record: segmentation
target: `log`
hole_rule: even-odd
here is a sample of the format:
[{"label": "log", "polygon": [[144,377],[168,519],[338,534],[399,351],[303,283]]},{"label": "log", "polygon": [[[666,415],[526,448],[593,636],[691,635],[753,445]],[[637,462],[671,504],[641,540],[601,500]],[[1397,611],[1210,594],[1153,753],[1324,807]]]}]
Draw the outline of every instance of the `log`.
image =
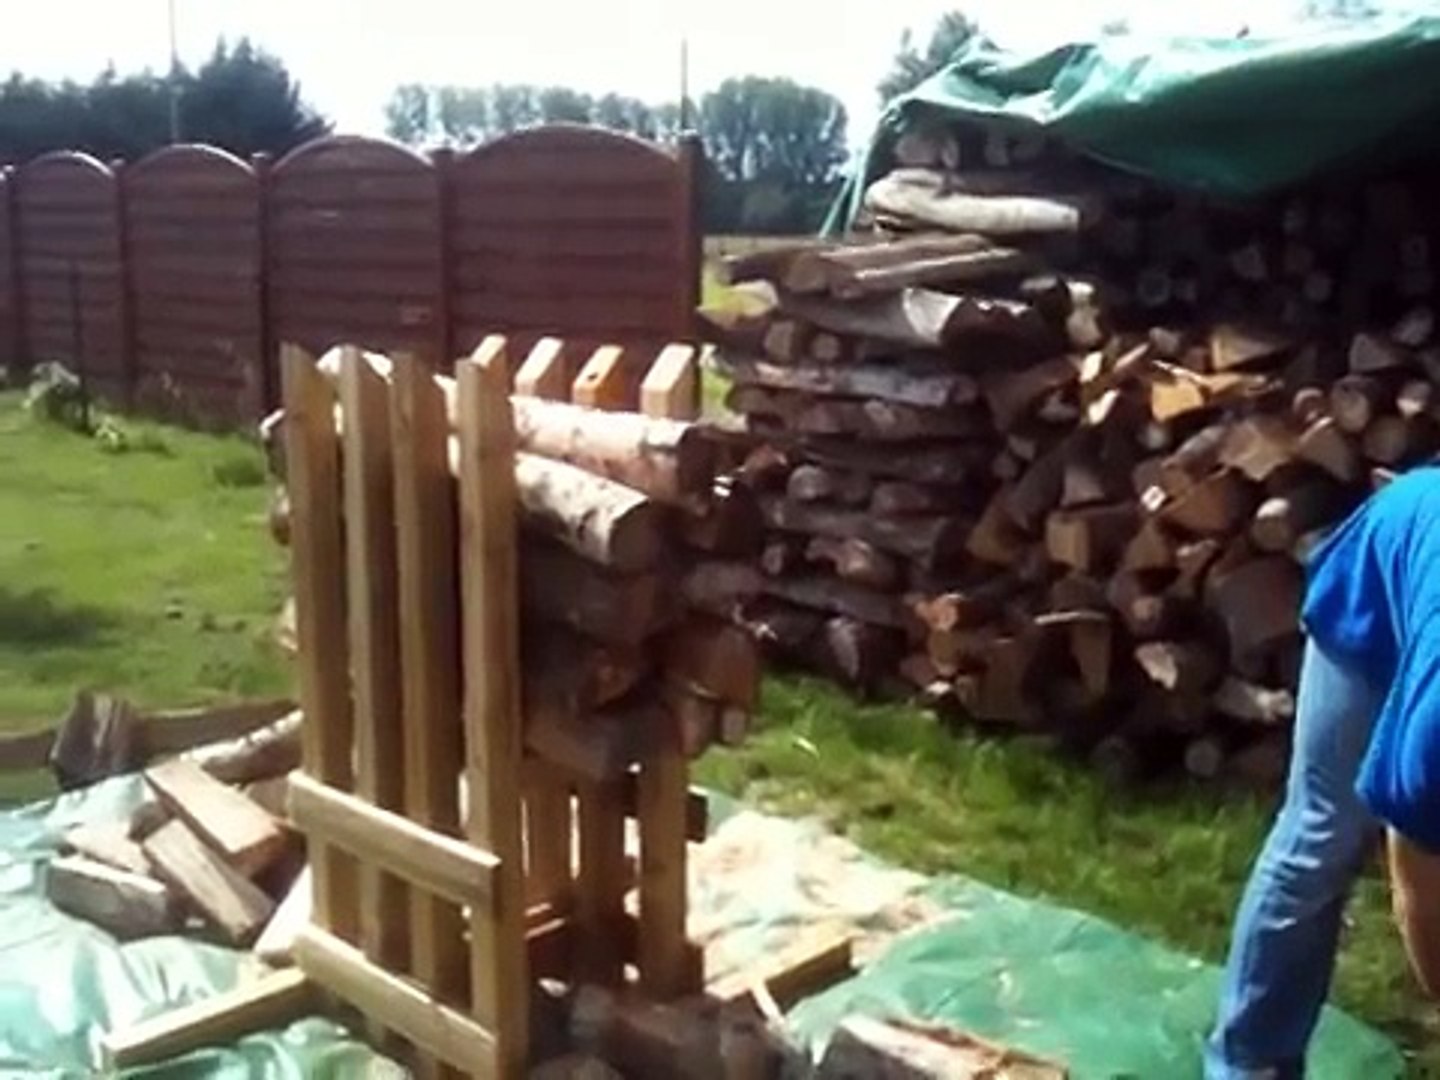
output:
[{"label": "log", "polygon": [[1358,333],[1352,340],[1348,356],[1350,372],[1357,374],[1370,374],[1410,366],[1410,356],[1402,347],[1377,335],[1369,333]]},{"label": "log", "polygon": [[998,247],[979,235],[943,236],[923,235],[880,244],[871,243],[814,250],[798,254],[786,268],[779,284],[788,291],[804,293],[828,292],[843,299],[896,290],[906,286],[971,281],[1028,272],[1038,266],[1035,256],[1010,248]]},{"label": "log", "polygon": [[1069,647],[1072,658],[1080,674],[1081,682],[1087,697],[1087,704],[1100,703],[1110,689],[1114,647],[1114,634],[1111,620],[1102,613],[1085,612],[1088,617],[1074,621],[1069,628]]},{"label": "log", "polygon": [[748,557],[759,551],[763,540],[763,522],[754,493],[739,476],[717,477],[709,503],[699,512],[684,511],[679,516],[679,536],[686,546],[715,556],[730,557]]},{"label": "log", "polygon": [[299,710],[292,710],[272,723],[237,738],[196,747],[183,753],[183,758],[197,765],[216,780],[228,784],[243,784],[285,774],[300,766],[300,743],[303,715]]},{"label": "log", "polygon": [[1188,742],[1184,755],[1184,765],[1187,773],[1197,779],[1208,781],[1214,780],[1220,775],[1226,756],[1224,744],[1213,736],[1202,736]]},{"label": "log", "polygon": [[274,904],[268,897],[211,851],[183,821],[175,820],[162,827],[144,841],[142,846],[162,879],[183,896],[216,928],[227,942],[239,946],[248,945],[272,915]]},{"label": "log", "polygon": [[1384,466],[1397,466],[1407,464],[1433,452],[1440,443],[1440,430],[1432,419],[1427,416],[1404,417],[1396,415],[1387,415],[1376,418],[1365,431],[1362,440],[1362,449],[1366,459]]},{"label": "log", "polygon": [[806,565],[808,542],[804,537],[785,535],[773,536],[764,546],[760,559],[760,566],[767,575],[777,577],[800,571]]},{"label": "log", "polygon": [[808,340],[813,332],[810,327],[794,319],[778,318],[771,322],[764,332],[762,343],[763,350],[766,356],[780,363],[792,363],[807,354]]},{"label": "log", "polygon": [[1152,571],[1169,569],[1175,565],[1176,545],[1159,522],[1152,519],[1144,522],[1126,547],[1121,559],[1121,568],[1130,571]]},{"label": "log", "polygon": [[862,445],[850,440],[805,440],[804,451],[815,462],[833,467],[853,470],[874,477],[886,477],[926,484],[959,484],[989,465],[993,452],[982,443],[960,443],[946,442],[914,447],[901,446],[878,448]]},{"label": "log", "polygon": [[521,651],[524,694],[528,698],[540,686],[573,715],[583,715],[625,697],[649,674],[651,663],[645,651],[632,645],[613,645],[589,639],[564,626],[531,624],[525,627]]},{"label": "log", "polygon": [[1024,473],[1017,483],[1003,495],[1002,505],[1013,522],[1026,532],[1033,533],[1039,530],[1048,514],[1062,502],[1064,483],[1070,459],[1074,452],[1074,444],[1066,439],[1038,457]]},{"label": "log", "polygon": [[981,376],[980,390],[1000,430],[1008,432],[1049,393],[1075,385],[1079,376],[1079,370],[1074,360],[1067,356],[1059,356],[1052,359],[1013,370],[994,371]]},{"label": "log", "polygon": [[687,568],[680,580],[678,592],[684,607],[724,618],[733,617],[740,605],[763,595],[765,582],[761,572],[748,562],[712,560],[697,562]]},{"label": "log", "polygon": [[62,847],[92,861],[101,863],[112,868],[147,877],[153,875],[153,868],[140,846],[130,837],[128,823],[91,823],[68,830],[62,840]]},{"label": "log", "polygon": [[1351,374],[1337,381],[1330,389],[1330,412],[1341,431],[1354,435],[1364,432],[1376,415],[1388,407],[1392,400],[1393,388],[1386,382],[1371,375]]},{"label": "log", "polygon": [[1011,489],[1002,487],[991,500],[966,540],[965,552],[977,560],[1001,566],[1012,566],[1020,560],[1029,537],[1016,525],[1009,508]]},{"label": "log", "polygon": [[1134,653],[1137,665],[1152,681],[1166,690],[1184,696],[1193,696],[1205,691],[1219,679],[1222,672],[1221,660],[1210,650],[1200,642],[1152,641],[1137,646]]},{"label": "log", "polygon": [[1295,342],[1289,336],[1263,328],[1226,323],[1221,323],[1212,328],[1209,339],[1211,366],[1217,371],[1224,372],[1270,360],[1294,348]]},{"label": "log", "polygon": [[563,462],[552,461],[529,454],[517,454],[515,472],[516,488],[523,514],[523,524],[559,541],[586,559],[622,573],[635,573],[655,566],[663,545],[661,509],[641,492]]},{"label": "log", "polygon": [[1284,494],[1266,499],[1257,509],[1250,527],[1250,540],[1262,551],[1287,554],[1294,550],[1303,535],[1340,516],[1344,503],[1344,494],[1328,481],[1318,480],[1291,489]]},{"label": "log", "polygon": [[795,259],[811,251],[823,251],[833,246],[833,241],[816,238],[806,238],[765,245],[743,254],[730,256],[719,261],[716,269],[717,275],[723,284],[732,285],[755,280],[775,281],[783,279],[786,270]]},{"label": "log", "polygon": [[1228,427],[1219,451],[1218,460],[1221,465],[1234,469],[1254,482],[1264,482],[1278,469],[1292,462],[1296,455],[1296,435],[1281,417],[1259,413]]},{"label": "log", "polygon": [[929,567],[944,565],[962,552],[969,530],[969,522],[959,517],[914,517],[898,520],[877,518],[867,513],[838,510],[812,504],[803,504],[773,497],[760,499],[762,512],[769,527],[780,531],[840,539],[855,538],[863,540],[877,548],[894,553]]},{"label": "log", "polygon": [[963,488],[944,488],[891,480],[876,483],[870,497],[869,508],[871,513],[883,517],[905,517],[909,516],[943,514],[967,506],[966,493]]},{"label": "log", "polygon": [[827,1045],[816,1074],[818,1080],[858,1080],[863,1077],[890,1080],[975,1080],[982,1078],[1024,1077],[1028,1080],[1065,1080],[1069,1073],[1062,1066],[955,1029],[916,1025],[905,1021],[873,1019],[862,1015],[845,1018]]},{"label": "log", "polygon": [[1275,689],[1259,686],[1231,675],[1223,681],[1212,697],[1212,704],[1218,713],[1239,721],[1276,726],[1292,720],[1295,712],[1294,694],[1288,689]]},{"label": "log", "polygon": [[943,188],[910,182],[913,177],[891,174],[871,183],[864,196],[865,205],[873,212],[959,233],[1001,237],[1075,233],[1093,222],[1097,214],[1096,205],[1085,200],[1023,196],[980,196],[948,191]]},{"label": "log", "polygon": [[1314,386],[1306,386],[1296,391],[1292,401],[1291,413],[1300,424],[1307,428],[1327,415],[1328,407],[1328,397],[1324,391]]},{"label": "log", "polygon": [[894,293],[851,301],[814,297],[788,297],[785,301],[786,312],[831,333],[911,348],[929,349],[948,348],[975,334],[995,335],[1027,341],[1044,341],[1054,337],[1050,327],[1032,306],[1018,301],[974,296],[957,296],[922,288],[906,288]]},{"label": "log", "polygon": [[1168,524],[1201,536],[1228,534],[1254,513],[1257,496],[1251,485],[1237,473],[1221,468],[1171,502],[1161,513],[1161,519]]},{"label": "log", "polygon": [[782,366],[723,354],[716,361],[717,369],[737,383],[815,395],[883,400],[920,407],[939,408],[969,404],[978,399],[976,379],[944,362],[867,365]]},{"label": "log", "polygon": [[1170,588],[1170,594],[1181,599],[1196,600],[1200,598],[1205,577],[1222,553],[1221,542],[1213,538],[1206,538],[1182,545],[1176,550],[1175,565],[1178,573]]},{"label": "log", "polygon": [[1212,570],[1207,586],[1207,603],[1222,619],[1229,637],[1232,659],[1268,652],[1298,632],[1298,616],[1302,592],[1301,573],[1289,559],[1271,556],[1245,562],[1236,567]]},{"label": "log", "polygon": [[761,673],[759,653],[752,638],[741,629],[727,622],[712,618],[689,621],[665,639],[661,665],[668,678],[721,702],[753,711],[757,708]]},{"label": "log", "polygon": [[860,401],[838,398],[818,398],[796,392],[772,390],[755,386],[735,385],[726,397],[727,408],[745,416],[754,431],[795,436],[848,436],[872,442],[884,442],[932,439],[967,439],[986,434],[989,425],[982,411],[964,407],[929,409],[877,400]]},{"label": "log", "polygon": [[51,770],[61,788],[67,790],[90,784],[110,776],[130,771],[138,765],[140,752],[136,714],[128,702],[113,696],[84,690],[78,693],[56,733],[48,758]]},{"label": "log", "polygon": [[859,621],[889,628],[907,629],[911,622],[897,597],[825,576],[813,576],[765,580],[763,587],[767,595],[805,608],[851,617]]},{"label": "log", "polygon": [[1105,589],[1105,598],[1112,609],[1119,615],[1127,630],[1135,639],[1142,641],[1167,637],[1178,631],[1184,612],[1184,603],[1173,596],[1164,595],[1150,577],[1132,572],[1121,572],[1112,576]]},{"label": "log", "polygon": [[999,616],[1004,601],[1014,594],[1016,587],[1004,578],[994,577],[970,589],[931,595],[918,595],[907,598],[909,609],[917,621],[933,631],[945,631],[962,627],[972,627],[993,621]]},{"label": "log", "polygon": [[827,564],[841,580],[880,591],[891,591],[899,585],[903,576],[902,568],[894,557],[881,551],[865,541],[853,537],[841,540],[833,537],[814,537],[809,542],[804,555],[811,564]]},{"label": "log", "polygon": [[810,645],[823,626],[824,617],[812,611],[769,599],[764,599],[746,604],[738,622],[764,647],[777,650],[784,656],[795,657],[808,653]]},{"label": "log", "polygon": [[871,625],[850,617],[840,616],[827,620],[819,640],[821,667],[846,684],[855,687],[869,687],[894,669],[903,650],[903,636],[894,630]]},{"label": "log", "polygon": [[577,719],[565,713],[563,703],[542,692],[525,701],[524,732],[525,747],[545,761],[586,782],[603,783],[622,779],[636,763],[651,759],[662,747],[671,744],[674,720],[662,697],[647,686],[636,691],[630,698]]},{"label": "log", "polygon": [[1031,693],[1035,688],[1032,676],[1036,654],[1037,640],[1031,635],[998,638],[992,643],[984,673],[973,681],[957,679],[957,691],[966,710],[978,720],[1006,724],[1027,724],[1036,719],[1038,712]]},{"label": "log", "polygon": [[1396,399],[1396,409],[1400,416],[1406,418],[1415,418],[1423,416],[1432,416],[1435,409],[1434,384],[1428,379],[1416,379],[1407,381],[1401,388]]},{"label": "log", "polygon": [[301,928],[311,923],[313,914],[313,885],[311,869],[307,866],[298,875],[253,946],[253,953],[273,966],[288,966],[293,964],[293,945]]},{"label": "log", "polygon": [[848,507],[862,507],[869,502],[873,487],[872,480],[862,473],[845,472],[814,464],[803,464],[793,470],[786,485],[786,493],[790,499],[803,503],[818,502],[829,502]]},{"label": "log", "polygon": [[663,575],[650,573],[622,576],[607,574],[561,546],[536,539],[524,544],[520,558],[521,600],[524,610],[543,620],[562,623],[589,637],[614,645],[634,645],[669,624],[675,614],[673,599]]},{"label": "log", "polygon": [[1047,516],[1045,543],[1052,561],[1082,572],[1102,571],[1116,560],[1135,531],[1138,523],[1137,509],[1133,504],[1127,502],[1110,505],[1056,511]]},{"label": "log", "polygon": [[52,860],[46,870],[45,885],[47,898],[58,910],[99,926],[122,941],[174,933],[182,922],[171,893],[162,883],[148,876],[116,868],[82,856],[61,856]]},{"label": "log", "polygon": [[282,854],[288,842],[287,835],[274,818],[240,792],[216,780],[194,763],[180,759],[174,759],[146,770],[145,781],[169,811],[185,823],[217,854],[242,875],[254,878]]},{"label": "log", "polygon": [[1228,425],[1214,424],[1202,429],[1182,443],[1161,465],[1159,484],[1169,496],[1179,497],[1211,476],[1219,465],[1220,456],[1228,434]]},{"label": "log", "polygon": [[1323,469],[1338,481],[1348,484],[1357,483],[1362,475],[1362,465],[1360,452],[1350,437],[1346,435],[1335,419],[1323,417],[1312,424],[1297,441],[1296,452],[1299,458]]}]

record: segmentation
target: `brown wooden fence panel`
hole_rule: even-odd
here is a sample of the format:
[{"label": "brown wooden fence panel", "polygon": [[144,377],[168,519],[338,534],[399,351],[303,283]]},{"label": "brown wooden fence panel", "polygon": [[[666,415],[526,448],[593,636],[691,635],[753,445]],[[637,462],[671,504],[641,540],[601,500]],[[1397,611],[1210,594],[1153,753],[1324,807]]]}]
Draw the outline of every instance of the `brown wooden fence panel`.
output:
[{"label": "brown wooden fence panel", "polygon": [[255,170],[239,159],[211,147],[185,146],[164,149],[138,162],[123,173],[126,214],[126,248],[130,266],[138,401],[151,409],[211,423],[244,423],[258,419],[264,408],[264,348],[261,297],[261,192]]},{"label": "brown wooden fence panel", "polygon": [[0,369],[23,365],[24,359],[20,336],[17,255],[13,228],[14,220],[13,196],[14,192],[13,171],[0,168]]},{"label": "brown wooden fence panel", "polygon": [[81,374],[93,391],[113,399],[125,399],[130,388],[127,352],[125,298],[119,204],[116,179],[110,168],[88,155],[59,151],[38,158],[21,167],[16,174],[16,228],[21,279],[22,341],[28,362],[58,361]]},{"label": "brown wooden fence panel", "polygon": [[638,139],[597,129],[562,125],[515,133],[457,158],[451,168],[448,231],[455,344],[465,353],[489,332],[507,333],[521,358],[535,337],[548,334],[567,338],[567,375],[573,376],[590,348],[605,342],[625,345],[636,382],[666,342],[691,338],[698,283],[698,251],[694,219],[693,159],[686,150],[673,154]]},{"label": "brown wooden fence panel", "polygon": [[267,194],[266,280],[273,341],[294,343],[316,352],[340,342],[387,350],[413,350],[434,358],[442,355],[445,336],[439,192],[434,166],[424,158],[394,143],[354,137],[333,137],[305,144],[275,165]]}]

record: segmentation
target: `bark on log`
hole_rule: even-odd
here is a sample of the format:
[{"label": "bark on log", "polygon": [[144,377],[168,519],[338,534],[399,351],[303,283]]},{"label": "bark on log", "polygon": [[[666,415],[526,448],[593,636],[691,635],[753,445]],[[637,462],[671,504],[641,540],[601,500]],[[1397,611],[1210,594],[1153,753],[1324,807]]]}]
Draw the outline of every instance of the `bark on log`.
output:
[{"label": "bark on log", "polygon": [[1184,696],[1193,696],[1204,692],[1219,679],[1223,669],[1220,658],[1200,642],[1153,641],[1138,646],[1135,651],[1135,659],[1141,670],[1154,682],[1165,690]]},{"label": "bark on log", "polygon": [[1236,658],[1265,653],[1297,633],[1302,589],[1301,573],[1289,559],[1274,556],[1252,560],[1225,572],[1212,571],[1207,587],[1210,606],[1219,614],[1227,630],[1231,647],[1232,663]]},{"label": "bark on log", "polygon": [[824,616],[809,610],[767,598],[746,604],[740,616],[740,623],[764,648],[777,650],[784,656],[793,658],[808,654],[810,645],[823,626]]},{"label": "bark on log", "polygon": [[1362,440],[1362,449],[1366,458],[1383,466],[1396,466],[1408,464],[1432,452],[1440,443],[1440,431],[1433,420],[1426,416],[1405,417],[1394,415],[1377,417],[1365,431]]},{"label": "bark on log", "polygon": [[845,615],[866,623],[905,630],[911,623],[897,597],[828,577],[816,576],[764,580],[762,587],[766,595],[799,606],[836,615]]},{"label": "bark on log", "polygon": [[1253,514],[1258,499],[1253,487],[1240,475],[1227,469],[1220,469],[1173,501],[1162,511],[1161,517],[1165,522],[1198,535],[1227,535]]},{"label": "bark on log", "polygon": [[904,481],[885,481],[876,484],[870,498],[869,507],[871,513],[882,517],[903,517],[951,513],[969,506],[968,492],[962,487],[941,487],[922,485]]},{"label": "bark on log", "polygon": [[1344,495],[1332,484],[1323,480],[1309,483],[1289,490],[1286,494],[1268,499],[1257,509],[1250,528],[1250,538],[1261,551],[1290,554],[1303,535],[1339,516],[1344,504]]},{"label": "bark on log", "polygon": [[1082,200],[1023,196],[980,196],[951,192],[927,184],[915,184],[912,176],[891,174],[872,183],[865,193],[865,205],[874,212],[959,233],[1002,237],[1074,233],[1094,221],[1098,207]]},{"label": "bark on log", "polygon": [[748,561],[699,561],[687,568],[680,580],[678,592],[684,606],[694,610],[724,618],[733,617],[742,604],[763,595],[765,580],[759,570]]},{"label": "bark on log", "polygon": [[956,484],[974,476],[990,464],[993,451],[983,443],[944,442],[914,447],[876,447],[857,444],[852,440],[805,440],[804,451],[816,463],[857,471],[869,476],[894,478],[925,484]]},{"label": "bark on log", "polygon": [[896,559],[863,540],[852,537],[844,539],[823,536],[811,539],[805,551],[806,559],[812,564],[827,564],[841,580],[881,591],[892,591],[900,584],[903,577],[902,569]]},{"label": "bark on log", "polygon": [[625,697],[648,675],[650,663],[644,650],[628,645],[609,645],[586,638],[562,624],[526,625],[522,646],[522,672],[526,697],[534,695],[539,688],[575,716],[583,715]]},{"label": "bark on log", "polygon": [[982,411],[967,407],[929,409],[877,400],[860,401],[838,398],[818,398],[796,392],[772,390],[755,386],[736,385],[727,393],[727,408],[748,418],[752,432],[798,436],[846,436],[869,441],[884,442],[929,439],[967,439],[985,435],[990,427]]},{"label": "bark on log", "polygon": [[737,476],[725,476],[716,480],[709,503],[699,512],[681,511],[679,517],[679,535],[685,546],[719,557],[748,557],[759,551],[763,540],[764,526],[754,492]]},{"label": "bark on log", "polygon": [[1359,449],[1333,418],[1323,417],[1312,424],[1298,440],[1296,450],[1298,457],[1323,469],[1338,481],[1349,484],[1358,482],[1362,475],[1363,469]]},{"label": "bark on log", "polygon": [[1046,524],[1046,547],[1053,562],[1084,572],[1103,570],[1113,564],[1136,529],[1137,509],[1131,502],[1110,505],[1057,511],[1049,515]]},{"label": "bark on log", "polygon": [[632,573],[653,568],[662,551],[664,523],[658,505],[640,492],[572,465],[521,453],[516,457],[516,489],[524,515],[523,523],[559,541],[584,558],[620,573]]},{"label": "bark on log", "polygon": [[820,639],[822,666],[849,686],[869,688],[894,669],[903,650],[904,636],[897,631],[874,626],[850,617],[840,616],[827,620]]},{"label": "bark on log", "polygon": [[668,677],[719,701],[753,711],[757,708],[761,672],[758,651],[752,638],[738,627],[725,621],[713,619],[691,620],[665,639],[662,665]]},{"label": "bark on log", "polygon": [[1029,341],[1051,339],[1054,333],[1039,314],[1028,304],[1004,299],[953,295],[920,288],[906,288],[896,293],[854,301],[842,301],[816,297],[786,297],[785,311],[828,332],[915,348],[949,348],[971,334],[982,333]]},{"label": "bark on log", "polygon": [[608,574],[558,545],[536,539],[523,545],[520,562],[522,609],[543,620],[562,623],[593,639],[617,645],[633,645],[667,625],[674,616],[673,598],[662,575],[654,573],[621,576]]},{"label": "bark on log", "polygon": [[1364,432],[1376,415],[1387,407],[1392,400],[1393,388],[1385,381],[1370,375],[1355,374],[1342,378],[1333,385],[1330,392],[1330,412],[1341,431],[1354,435]]},{"label": "bark on log", "polygon": [[872,492],[872,481],[863,473],[841,471],[816,464],[806,464],[797,467],[791,473],[786,485],[786,493],[790,499],[803,503],[820,502],[830,502],[847,507],[862,507],[868,503]]},{"label": "bark on log", "polygon": [[1217,712],[1240,721],[1270,725],[1280,725],[1293,719],[1295,708],[1294,694],[1289,690],[1261,687],[1232,676],[1225,679],[1212,697],[1212,702]]},{"label": "bark on log", "polygon": [[773,497],[761,498],[762,512],[769,527],[780,531],[841,539],[858,538],[880,549],[900,555],[926,566],[940,566],[953,559],[963,550],[970,526],[966,520],[954,517],[916,517],[897,520],[877,518],[867,513],[836,510],[812,504],[800,504]]},{"label": "bark on log", "polygon": [[799,571],[807,562],[807,540],[803,537],[782,535],[772,537],[763,547],[760,558],[760,566],[767,575],[774,577],[782,576]]},{"label": "bark on log", "polygon": [[977,400],[978,390],[974,377],[955,371],[953,365],[903,363],[883,366],[869,365],[783,366],[721,354],[717,359],[717,368],[739,384],[825,396],[876,399],[920,407],[937,408],[969,404]]},{"label": "bark on log", "polygon": [[981,377],[980,389],[999,429],[1008,432],[1044,397],[1053,391],[1075,385],[1078,380],[1079,371],[1074,361],[1068,356],[1059,356],[1046,361],[1010,371],[994,371]]},{"label": "bark on log", "polygon": [[196,747],[182,754],[184,758],[199,766],[215,779],[228,784],[244,784],[286,774],[300,765],[300,742],[303,714],[296,709],[274,722],[238,738]]}]

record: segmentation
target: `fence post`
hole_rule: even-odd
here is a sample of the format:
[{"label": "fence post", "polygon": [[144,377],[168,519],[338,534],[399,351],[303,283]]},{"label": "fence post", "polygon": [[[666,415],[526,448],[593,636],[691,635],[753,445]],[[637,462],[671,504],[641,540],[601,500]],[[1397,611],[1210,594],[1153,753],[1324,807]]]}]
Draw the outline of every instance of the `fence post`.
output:
[{"label": "fence post", "polygon": [[[704,150],[699,135],[692,131],[681,134],[678,150],[678,159],[680,175],[675,231],[676,239],[680,247],[678,260],[682,283],[677,316],[677,340],[692,344],[699,344],[696,321],[696,312],[701,302],[701,277],[703,269],[703,250],[701,208],[701,188],[704,172]],[[700,399],[700,383],[695,379],[693,409],[698,414]]]},{"label": "fence post", "polygon": [[254,171],[257,188],[257,233],[255,299],[258,311],[260,348],[258,377],[265,413],[280,405],[280,381],[278,346],[272,333],[269,291],[269,191],[272,168],[271,154],[260,152],[251,155],[250,164]]},{"label": "fence post", "polygon": [[[119,357],[121,373],[124,384],[123,401],[128,410],[135,407],[139,380],[139,373],[135,334],[133,277],[129,251],[127,198],[125,193],[127,167],[123,159],[113,159],[109,164],[112,176],[116,221],[116,241],[117,289],[119,296]],[[79,317],[84,318],[83,306]]]},{"label": "fence post", "polygon": [[5,344],[6,352],[3,363],[22,369],[29,369],[30,363],[27,353],[23,309],[23,284],[21,278],[21,269],[18,200],[18,175],[13,167],[7,166],[0,170],[0,220],[4,224],[5,250],[0,256],[5,262],[8,294],[7,303],[10,314]]},{"label": "fence post", "polygon": [[453,217],[453,171],[454,155],[451,149],[442,147],[431,150],[430,157],[434,169],[437,195],[436,203],[438,219],[438,271],[436,345],[438,355],[434,359],[434,370],[444,372],[451,370],[456,359],[455,350],[456,337],[453,316],[453,245],[450,228]]}]

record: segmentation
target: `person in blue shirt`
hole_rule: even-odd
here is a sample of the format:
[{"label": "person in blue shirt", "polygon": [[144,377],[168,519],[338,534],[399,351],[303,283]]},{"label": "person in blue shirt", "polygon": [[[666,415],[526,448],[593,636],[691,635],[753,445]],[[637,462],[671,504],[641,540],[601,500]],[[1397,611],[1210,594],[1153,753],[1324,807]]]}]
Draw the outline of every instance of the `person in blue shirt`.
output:
[{"label": "person in blue shirt", "polygon": [[1293,752],[1284,802],[1251,874],[1238,910],[1216,1024],[1206,1046],[1206,1080],[1301,1080],[1306,1049],[1329,989],[1347,895],[1382,834],[1386,834],[1395,915],[1413,967],[1426,992],[1440,995],[1440,469],[1429,465],[1404,474],[1374,495],[1331,533],[1311,559],[1301,618],[1307,641],[1298,690]]}]

